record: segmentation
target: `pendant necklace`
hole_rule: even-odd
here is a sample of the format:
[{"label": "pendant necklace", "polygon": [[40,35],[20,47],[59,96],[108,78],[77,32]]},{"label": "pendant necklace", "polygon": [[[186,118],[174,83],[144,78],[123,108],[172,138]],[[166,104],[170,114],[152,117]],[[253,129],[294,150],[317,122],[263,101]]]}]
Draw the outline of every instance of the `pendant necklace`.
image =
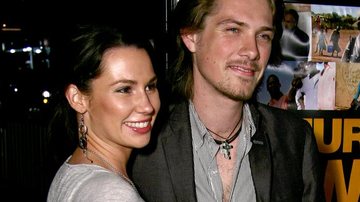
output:
[{"label": "pendant necklace", "polygon": [[219,135],[211,130],[207,128],[206,129],[211,133],[225,140],[221,141],[222,140],[218,140],[214,138],[213,138],[215,142],[219,145],[220,145],[220,151],[224,156],[225,159],[231,160],[230,149],[234,148],[233,147],[233,145],[229,144],[232,142],[237,138],[241,129],[241,126],[240,128],[232,137],[232,135],[235,130],[239,124],[241,120],[241,117],[240,119],[231,132],[227,138],[225,138]]},{"label": "pendant necklace", "polygon": [[[95,156],[100,160],[106,165],[109,167],[111,171],[121,176],[126,181],[137,191],[137,190],[133,182],[120,171],[115,168],[111,163],[96,152],[92,150],[88,149],[85,151],[89,152]],[[87,154],[85,154],[86,157],[92,164],[93,162],[94,161],[88,158]]]}]

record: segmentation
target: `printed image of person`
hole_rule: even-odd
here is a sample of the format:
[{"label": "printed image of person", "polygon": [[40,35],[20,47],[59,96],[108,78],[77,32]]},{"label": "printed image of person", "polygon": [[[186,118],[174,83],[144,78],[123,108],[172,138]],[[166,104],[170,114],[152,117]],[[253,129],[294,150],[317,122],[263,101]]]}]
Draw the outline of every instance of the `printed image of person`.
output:
[{"label": "printed image of person", "polygon": [[299,17],[298,12],[294,9],[289,9],[284,11],[283,27],[284,27],[282,36],[280,42],[281,48],[282,50],[283,60],[294,61],[294,60],[299,61],[307,61],[309,53],[310,47],[310,42],[308,34],[302,30],[298,27]]},{"label": "printed image of person", "polygon": [[270,96],[270,99],[267,104],[271,106],[288,110],[297,110],[297,106],[295,100],[296,91],[302,86],[302,82],[300,77],[294,77],[290,85],[291,85],[287,93],[283,93],[281,90],[281,82],[280,77],[274,74],[270,74],[267,78],[266,83],[266,87],[268,92]]},{"label": "printed image of person", "polygon": [[357,86],[356,91],[353,97],[352,101],[350,105],[350,110],[360,110],[360,104],[358,98],[359,100],[360,94],[360,81],[359,81]]},{"label": "printed image of person", "polygon": [[315,19],[315,24],[313,32],[316,33],[319,31],[320,31],[322,23],[322,21],[320,17],[320,15],[317,15]]},{"label": "printed image of person", "polygon": [[[341,61],[345,62],[354,63],[359,63],[360,61],[360,33],[355,37],[354,35],[353,37],[351,36],[349,37],[349,41],[347,44],[342,56]],[[360,16],[358,19],[353,25],[357,30],[360,30]]]},{"label": "printed image of person", "polygon": [[317,64],[314,62],[309,62],[305,64],[305,67],[307,74],[302,80],[302,84],[301,88],[298,89],[295,96],[295,100],[297,105],[297,109],[300,110],[317,110],[318,108],[318,94],[317,92],[318,88],[319,72],[320,72],[317,68]]},{"label": "printed image of person", "polygon": [[291,83],[291,86],[288,92],[288,96],[287,94],[288,100],[288,104],[287,109],[290,110],[297,110],[296,97],[297,90],[301,88],[302,86],[302,78],[294,75],[294,77]]},{"label": "printed image of person", "polygon": [[323,56],[324,54],[324,50],[326,53],[326,49],[328,44],[326,37],[326,33],[324,28],[321,28],[320,32],[318,34],[317,44],[316,46],[315,53],[317,53],[318,52],[320,56]]},{"label": "printed image of person", "polygon": [[266,82],[267,86],[267,91],[268,91],[270,95],[270,99],[268,103],[269,106],[277,107],[278,108],[287,109],[288,107],[288,96],[282,93],[280,89],[281,88],[281,84],[279,78],[274,74],[270,74],[272,75],[269,75]]},{"label": "printed image of person", "polygon": [[341,52],[341,49],[339,45],[340,33],[340,28],[341,27],[337,26],[336,29],[334,29],[330,37],[330,42],[332,43],[333,47],[331,54],[331,57],[333,57],[335,52],[336,52],[336,56],[334,57],[339,57],[339,53]]},{"label": "printed image of person", "polygon": [[325,62],[323,63],[318,63],[319,66],[322,66],[322,70],[320,70],[319,78],[317,86],[318,98],[318,110],[335,110],[335,102],[336,98],[335,94],[336,70],[336,63],[334,62]]}]

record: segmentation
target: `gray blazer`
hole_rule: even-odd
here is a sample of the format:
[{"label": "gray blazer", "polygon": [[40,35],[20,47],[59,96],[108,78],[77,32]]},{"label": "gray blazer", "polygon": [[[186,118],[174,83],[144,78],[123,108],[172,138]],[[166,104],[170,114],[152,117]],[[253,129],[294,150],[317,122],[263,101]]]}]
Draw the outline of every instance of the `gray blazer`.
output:
[{"label": "gray blazer", "polygon": [[[323,170],[314,135],[310,126],[307,122],[289,112],[259,104],[249,104],[257,131],[252,138],[253,145],[249,153],[249,157],[253,180],[255,188],[257,201],[292,201],[316,202],[325,201],[323,187]],[[149,202],[197,201],[195,190],[193,162],[192,141],[188,105],[186,101],[173,108],[167,120],[162,123],[162,128],[155,141],[147,149],[136,154],[131,170],[133,179],[142,197]]]}]

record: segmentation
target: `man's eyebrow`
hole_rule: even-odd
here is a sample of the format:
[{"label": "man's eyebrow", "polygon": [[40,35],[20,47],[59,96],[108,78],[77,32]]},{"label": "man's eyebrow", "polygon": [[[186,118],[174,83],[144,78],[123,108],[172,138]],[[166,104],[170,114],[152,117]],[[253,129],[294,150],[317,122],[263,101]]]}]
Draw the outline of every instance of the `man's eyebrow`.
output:
[{"label": "man's eyebrow", "polygon": [[[232,23],[242,27],[249,27],[249,24],[245,22],[239,21],[232,19],[227,19],[220,21],[218,24],[220,25]],[[264,31],[269,31],[274,32],[275,30],[276,29],[272,26],[261,26],[259,30]]]}]

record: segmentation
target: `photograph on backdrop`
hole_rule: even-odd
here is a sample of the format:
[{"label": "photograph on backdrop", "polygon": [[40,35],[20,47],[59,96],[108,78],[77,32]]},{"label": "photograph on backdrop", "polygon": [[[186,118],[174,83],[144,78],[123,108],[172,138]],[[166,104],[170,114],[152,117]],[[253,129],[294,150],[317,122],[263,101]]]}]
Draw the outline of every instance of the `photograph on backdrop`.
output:
[{"label": "photograph on backdrop", "polygon": [[310,4],[298,4],[286,3],[285,6],[283,20],[282,24],[283,26],[283,31],[280,43],[282,50],[283,60],[288,61],[309,61],[310,46],[311,26],[311,19]]},{"label": "photograph on backdrop", "polygon": [[360,110],[360,106],[359,102],[360,96],[360,63],[338,63],[338,67],[336,70],[336,106],[338,109],[351,110]]},{"label": "photograph on backdrop", "polygon": [[285,61],[279,67],[268,66],[264,74],[264,78],[258,93],[258,100],[262,103],[279,108],[290,110],[336,110],[335,102],[336,84],[336,62],[321,62]]},{"label": "photograph on backdrop", "polygon": [[332,6],[328,5],[311,5],[312,21],[312,50],[311,52],[313,61],[354,62],[360,62],[359,52],[360,50],[360,8],[358,7]]}]

